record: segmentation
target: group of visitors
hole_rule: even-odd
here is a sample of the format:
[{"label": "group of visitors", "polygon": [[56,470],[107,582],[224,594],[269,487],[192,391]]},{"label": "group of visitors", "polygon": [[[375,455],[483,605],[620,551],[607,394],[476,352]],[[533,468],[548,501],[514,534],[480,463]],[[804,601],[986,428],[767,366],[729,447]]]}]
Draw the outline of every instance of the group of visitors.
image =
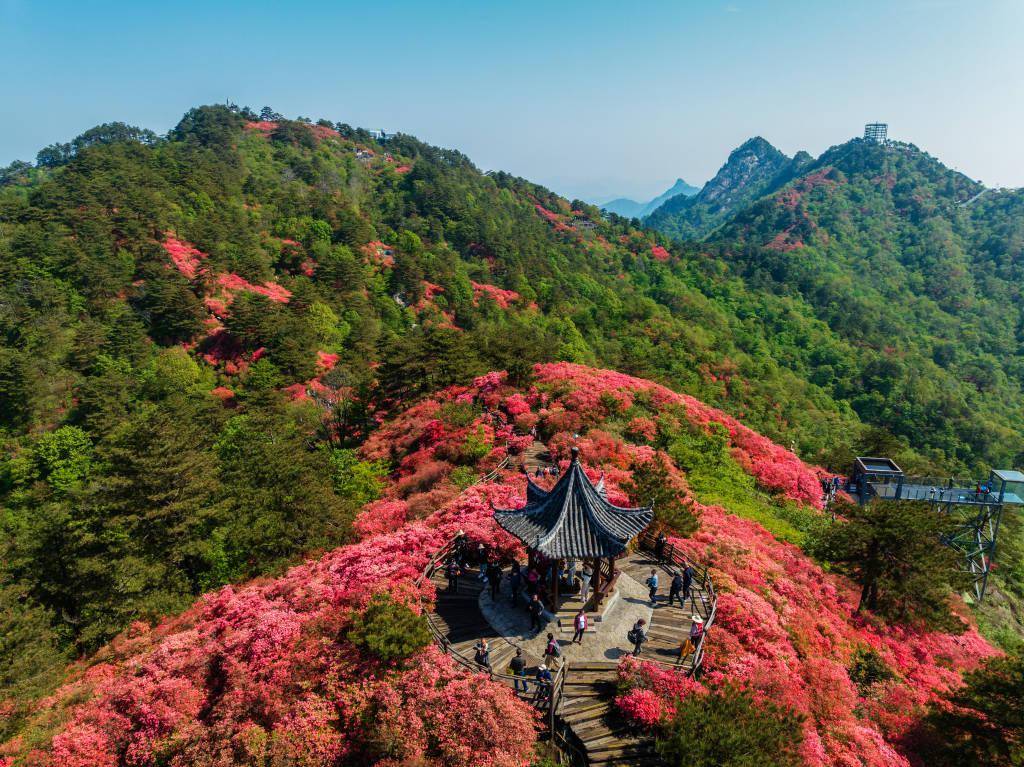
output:
[{"label": "group of visitors", "polygon": [[[678,601],[680,608],[684,607],[686,600],[691,598],[692,587],[694,572],[692,565],[687,562],[682,570],[675,573],[670,583],[668,606],[672,606],[674,602]],[[657,596],[660,582],[657,569],[651,568],[650,575],[644,583],[648,587],[650,604],[654,607],[658,605]]]},{"label": "group of visitors", "polygon": [[828,508],[835,499],[842,485],[842,478],[837,475],[832,477],[823,477],[819,479],[822,493],[822,501],[824,508]]},{"label": "group of visitors", "polygon": [[549,476],[558,478],[560,471],[557,465],[550,465],[548,466],[536,466],[534,473],[534,477],[540,479],[538,478]]},{"label": "group of visitors", "polygon": [[[684,659],[689,655],[696,652],[704,635],[704,619],[695,613],[691,618],[691,627],[687,637],[680,646],[679,651],[680,660]],[[639,658],[644,643],[648,641],[648,634],[649,630],[645,619],[639,618],[627,634],[627,639],[633,646],[632,655]]]}]

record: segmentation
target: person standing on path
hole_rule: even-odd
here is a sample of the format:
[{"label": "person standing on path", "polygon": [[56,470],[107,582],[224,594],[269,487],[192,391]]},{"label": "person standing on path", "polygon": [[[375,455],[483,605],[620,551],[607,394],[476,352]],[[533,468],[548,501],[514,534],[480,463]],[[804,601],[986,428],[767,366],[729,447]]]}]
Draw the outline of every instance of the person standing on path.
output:
[{"label": "person standing on path", "polygon": [[543,606],[540,601],[538,596],[535,592],[531,600],[528,605],[528,609],[531,620],[531,631],[539,631],[541,627],[541,621],[540,619],[543,612]]},{"label": "person standing on path", "polygon": [[649,598],[652,606],[656,605],[656,598],[658,587],[658,575],[656,569],[652,569],[650,577],[644,582],[649,588]]},{"label": "person standing on path", "polygon": [[587,616],[583,607],[581,607],[574,618],[574,634],[572,642],[574,644],[579,643],[581,646],[583,637],[588,625],[588,621]]},{"label": "person standing on path", "polygon": [[547,661],[547,663],[553,666],[555,660],[561,657],[562,652],[559,644],[552,633],[547,633],[547,644],[544,651],[544,655]]},{"label": "person standing on path", "polygon": [[589,597],[592,579],[592,573],[590,569],[585,567],[580,576],[581,584],[581,588],[580,593],[582,602],[584,606],[586,605]]},{"label": "person standing on path", "polygon": [[447,564],[446,572],[448,583],[448,592],[457,593],[458,587],[458,579],[460,572],[460,568],[458,562],[453,558]]},{"label": "person standing on path", "polygon": [[664,562],[664,555],[667,538],[663,532],[660,532],[655,540],[654,551],[655,559],[659,562]]},{"label": "person standing on path", "polygon": [[479,665],[490,670],[489,646],[486,638],[481,637],[474,647],[474,660]]},{"label": "person standing on path", "polygon": [[647,637],[645,628],[646,622],[643,618],[639,618],[627,636],[634,645],[633,654],[634,657],[639,657],[643,643],[647,641]]},{"label": "person standing on path", "polygon": [[520,692],[520,683],[522,686],[521,691],[524,693],[528,692],[528,683],[525,677],[526,662],[521,648],[517,648],[516,653],[509,664],[509,669],[514,677],[514,684],[516,692]]},{"label": "person standing on path", "polygon": [[490,586],[490,590],[492,601],[497,601],[500,591],[500,587],[503,574],[501,567],[497,563],[493,562],[487,566],[487,579]]},{"label": "person standing on path", "polygon": [[684,588],[684,580],[683,575],[677,572],[674,576],[671,582],[668,603],[671,608],[674,600],[678,600],[681,608],[684,606],[684,598],[681,596]]},{"label": "person standing on path", "polygon": [[511,599],[511,603],[514,607],[517,604],[518,596],[522,586],[522,574],[521,569],[518,564],[514,562],[509,577],[510,581]]},{"label": "person standing on path", "polygon": [[694,575],[694,570],[688,561],[682,573],[683,577],[683,585],[682,596],[683,602],[690,598],[690,594]]}]

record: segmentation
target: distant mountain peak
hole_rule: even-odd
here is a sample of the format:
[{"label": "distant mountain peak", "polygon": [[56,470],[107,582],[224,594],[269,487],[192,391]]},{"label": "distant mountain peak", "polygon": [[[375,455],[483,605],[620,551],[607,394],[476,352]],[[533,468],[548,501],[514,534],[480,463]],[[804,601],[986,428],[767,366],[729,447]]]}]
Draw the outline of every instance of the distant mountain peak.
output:
[{"label": "distant mountain peak", "polygon": [[687,183],[681,178],[677,178],[672,187],[646,203],[642,203],[628,198],[617,198],[601,204],[602,209],[630,218],[642,218],[648,215],[670,199],[680,196],[691,196],[698,193],[699,189]]},{"label": "distant mountain peak", "polygon": [[739,210],[754,200],[792,178],[794,174],[811,159],[805,152],[791,159],[761,136],[753,136],[730,153],[725,163],[711,180],[694,197],[670,199],[652,213],[648,220],[650,225],[667,233],[686,238],[699,238],[705,236]]}]

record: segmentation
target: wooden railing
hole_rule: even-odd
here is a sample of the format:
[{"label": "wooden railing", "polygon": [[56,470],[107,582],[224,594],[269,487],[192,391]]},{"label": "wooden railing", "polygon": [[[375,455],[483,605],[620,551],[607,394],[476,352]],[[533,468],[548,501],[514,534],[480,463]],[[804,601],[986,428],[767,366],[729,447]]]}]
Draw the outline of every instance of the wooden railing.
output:
[{"label": "wooden railing", "polygon": [[[694,571],[694,578],[691,586],[689,603],[694,614],[698,615],[704,620],[704,629],[693,652],[685,656],[681,655],[677,662],[670,664],[656,658],[647,659],[657,663],[685,668],[691,675],[698,676],[702,669],[705,646],[709,630],[713,626],[717,611],[717,596],[715,592],[713,581],[707,568],[691,560],[672,544],[666,542],[661,552],[660,562],[683,568],[688,564]],[[653,554],[656,549],[657,538],[652,532],[646,531],[638,539],[640,548]]]},{"label": "wooden railing", "polygon": [[[537,692],[544,693],[544,689],[534,680],[499,672],[477,663],[475,659],[458,650],[452,646],[442,629],[438,626],[433,613],[425,610],[428,627],[436,643],[460,665],[472,671],[488,674],[491,679],[504,682],[515,689],[515,682],[526,680],[535,689],[534,702],[541,708],[547,711],[549,702],[561,697],[562,686],[564,682],[564,666],[553,679],[550,688],[550,694],[537,694]],[[446,566],[448,560],[465,536],[460,534],[450,540],[436,552],[415,581],[418,589],[425,580],[430,579],[439,567]],[[458,581],[456,581],[456,593],[458,593]]]},{"label": "wooden railing", "polygon": [[511,461],[511,456],[506,453],[505,458],[493,469],[489,472],[483,475],[474,482],[474,485],[492,481],[498,477],[502,471],[510,465]]}]

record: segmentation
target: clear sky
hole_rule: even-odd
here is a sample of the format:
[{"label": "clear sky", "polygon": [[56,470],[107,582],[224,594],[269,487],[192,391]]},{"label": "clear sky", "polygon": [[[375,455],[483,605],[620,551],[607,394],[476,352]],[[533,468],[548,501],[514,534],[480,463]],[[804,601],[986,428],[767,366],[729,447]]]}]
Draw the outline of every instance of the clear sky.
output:
[{"label": "clear sky", "polygon": [[757,0],[497,2],[284,2],[13,0],[0,0],[0,164],[33,157],[42,145],[67,140],[100,122],[119,120],[165,132],[193,105],[225,101],[374,128],[411,133],[429,142],[461,149],[483,169],[503,169],[539,182],[571,197],[654,196],[679,176],[698,185],[714,174],[732,148],[758,133],[788,154],[804,148],[814,154],[860,133],[865,121],[887,121],[891,137],[912,142],[988,185],[1024,186],[1024,0]]}]

